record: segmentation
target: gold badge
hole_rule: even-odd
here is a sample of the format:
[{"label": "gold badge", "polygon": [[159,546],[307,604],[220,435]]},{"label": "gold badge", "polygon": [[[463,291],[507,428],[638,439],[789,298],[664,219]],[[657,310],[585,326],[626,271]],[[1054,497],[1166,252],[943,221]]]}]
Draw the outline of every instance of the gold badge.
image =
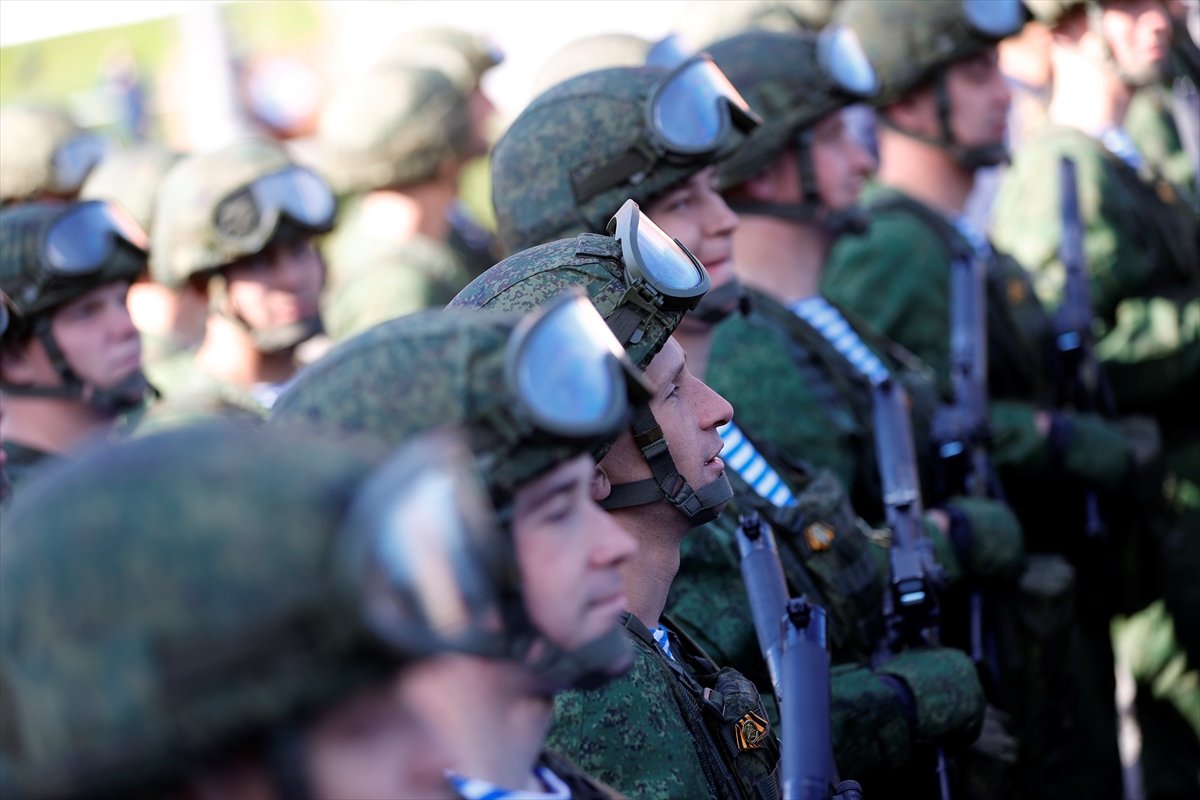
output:
[{"label": "gold badge", "polygon": [[1025,282],[1019,278],[1011,278],[1007,284],[1007,292],[1008,300],[1011,305],[1016,305],[1021,303],[1026,299],[1028,291]]},{"label": "gold badge", "polygon": [[804,534],[809,547],[813,552],[821,552],[829,549],[835,537],[835,530],[830,526],[822,522],[816,522],[811,524],[805,529]]},{"label": "gold badge", "polygon": [[734,723],[735,739],[740,752],[761,747],[768,734],[769,724],[767,720],[752,712],[748,712]]}]

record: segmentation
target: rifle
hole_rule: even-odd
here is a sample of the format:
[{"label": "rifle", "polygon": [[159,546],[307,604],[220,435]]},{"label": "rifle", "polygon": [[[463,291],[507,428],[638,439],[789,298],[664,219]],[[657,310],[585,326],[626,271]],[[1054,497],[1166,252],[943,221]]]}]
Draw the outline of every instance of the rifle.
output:
[{"label": "rifle", "polygon": [[[1093,317],[1088,274],[1082,243],[1083,229],[1079,209],[1075,162],[1064,155],[1060,163],[1062,233],[1059,254],[1066,271],[1064,299],[1053,318],[1059,373],[1059,406],[1070,405],[1082,412],[1097,412],[1107,416],[1113,416],[1115,404],[1093,350],[1092,322]],[[1085,494],[1085,533],[1090,539],[1104,536],[1104,523],[1100,513],[1097,492],[1089,488]]]},{"label": "rifle", "polygon": [[[892,544],[889,552],[891,587],[884,599],[884,612],[887,620],[888,632],[880,660],[911,646],[936,645],[939,639],[938,619],[939,613],[937,593],[943,583],[944,575],[934,556],[932,544],[924,534],[921,496],[906,392],[890,375],[873,383],[872,391],[876,454],[888,524],[892,531]],[[949,800],[950,794],[944,749],[939,746],[935,748],[936,768],[941,798]]]},{"label": "rifle", "polygon": [[761,653],[767,664],[781,716],[783,752],[781,761],[783,800],[830,800],[830,788],[837,780],[830,730],[830,657],[826,647],[826,611],[803,598],[788,600],[788,591],[773,532],[757,513],[740,515],[737,533],[741,570],[751,609]]}]

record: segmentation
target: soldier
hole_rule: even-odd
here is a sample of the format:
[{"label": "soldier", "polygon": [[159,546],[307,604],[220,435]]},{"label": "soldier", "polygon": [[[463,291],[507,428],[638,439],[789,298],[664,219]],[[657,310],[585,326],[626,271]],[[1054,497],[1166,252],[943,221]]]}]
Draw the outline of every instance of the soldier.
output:
[{"label": "soldier", "polygon": [[460,171],[471,154],[471,119],[467,99],[443,73],[419,66],[380,67],[337,92],[321,116],[317,142],[320,164],[337,192],[345,197],[336,232],[323,245],[330,264],[330,283],[323,301],[323,314],[332,337],[342,340],[379,322],[425,308],[443,306],[473,276],[446,241],[451,228],[448,211],[457,196]]},{"label": "soldier", "polygon": [[[713,266],[713,280],[726,283],[732,275],[730,239],[736,220],[713,189],[717,159],[735,149],[742,135],[727,121],[709,117],[704,131],[722,144],[672,151],[662,135],[653,130],[645,111],[648,96],[675,97],[671,122],[687,116],[690,101],[706,111],[713,101],[712,95],[667,91],[675,79],[704,59],[669,76],[658,70],[609,70],[575,78],[546,93],[527,109],[497,145],[493,159],[495,200],[502,237],[518,246],[581,229],[601,230],[598,215],[628,197],[648,204],[682,240]],[[952,729],[962,735],[978,722],[983,695],[972,694],[973,674],[963,655],[943,652],[912,654],[892,667],[904,680],[864,670],[834,675],[834,742],[840,765],[849,774],[893,768],[908,761],[914,739],[928,740]],[[832,636],[839,659],[866,661],[879,641],[881,575],[835,480],[802,465],[788,464],[788,486],[773,485],[770,495],[795,493],[795,506],[767,517],[790,535],[784,540],[789,580],[798,592],[808,591],[826,603],[836,617]],[[738,522],[730,511],[719,526],[705,526],[684,539],[681,578],[673,595],[689,631],[720,661],[766,682],[766,671],[757,650],[737,572],[732,533]],[[687,351],[689,370],[703,376],[709,323],[687,316],[675,333]],[[573,280],[587,287],[599,306],[603,295],[620,295],[634,290],[623,282],[597,283],[594,276],[563,271],[553,277],[559,284]],[[910,689],[920,695],[923,709],[941,708],[937,715],[906,720],[903,710]],[[764,507],[763,498],[734,476],[743,508]],[[703,316],[727,312],[729,299],[710,303],[708,297],[695,299]],[[941,692],[942,676],[963,676],[963,694]],[[823,540],[811,547],[802,539],[810,523]],[[632,154],[651,160],[658,146],[661,157],[639,168]],[[547,287],[531,297],[549,296],[557,285],[547,277]],[[726,88],[721,104],[743,101]],[[925,725],[936,717],[947,726],[937,731]],[[529,184],[543,191],[540,197],[528,198]],[[738,458],[752,458],[752,445]],[[681,610],[689,594],[689,611]]]},{"label": "soldier", "polygon": [[61,108],[39,105],[20,104],[0,108],[0,206],[39,200],[67,200],[75,198],[88,175],[108,151],[108,145],[102,137],[84,132]]},{"label": "soldier", "polygon": [[401,533],[444,542],[453,558],[470,559],[455,543],[495,540],[494,532],[473,529],[483,518],[466,493],[420,491],[431,481],[453,482],[462,466],[427,448],[402,454],[372,475],[376,452],[309,435],[212,425],[168,432],[96,451],[35,479],[5,514],[0,573],[0,754],[17,798],[67,798],[154,796],[206,798],[453,798],[444,776],[444,745],[435,720],[422,720],[414,709],[425,691],[421,671],[436,648],[431,598],[407,595],[401,607],[382,570],[404,570],[406,557],[388,544]]},{"label": "soldier", "polygon": [[[505,557],[487,567],[489,596],[462,598],[470,615],[445,614],[449,629],[442,638],[463,656],[441,663],[442,690],[427,693],[425,703],[450,736],[456,787],[467,797],[482,797],[489,791],[550,792],[566,782],[578,798],[611,795],[566,760],[542,749],[554,692],[574,686],[596,686],[629,668],[632,653],[616,622],[626,599],[621,577],[633,552],[633,541],[592,501],[594,461],[589,453],[613,437],[627,413],[627,392],[644,396],[645,387],[592,307],[581,297],[564,297],[555,305],[527,318],[490,313],[426,312],[385,323],[347,341],[301,375],[272,411],[272,424],[310,423],[394,446],[420,432],[444,425],[462,426],[479,471],[505,525]],[[436,554],[425,554],[402,579],[417,588],[426,584],[439,566]],[[416,538],[407,546],[417,553],[430,548]]]},{"label": "soldier", "polygon": [[118,205],[98,201],[71,203],[30,203],[0,211],[0,288],[11,300],[7,329],[0,336],[0,390],[7,396],[3,435],[9,478],[18,483],[45,460],[71,451],[90,439],[111,434],[123,416],[143,406],[149,387],[141,369],[140,344],[125,304],[129,283],[146,268],[146,235]]},{"label": "soldier", "polygon": [[164,420],[176,413],[230,413],[260,417],[298,368],[297,347],[322,331],[317,302],[326,271],[313,237],[332,228],[335,201],[326,183],[315,173],[290,161],[280,146],[263,139],[243,139],[216,151],[185,156],[165,177],[157,197],[150,260],[151,278],[169,287],[207,297],[209,309],[203,341],[195,352],[184,352],[160,364],[151,374],[165,395]]},{"label": "soldier", "polygon": [[[1018,152],[997,198],[993,239],[1032,273],[1034,288],[1047,306],[1056,310],[1062,302],[1066,274],[1059,253],[1062,236],[1059,176],[1060,158],[1069,156],[1076,164],[1080,215],[1096,337],[1095,351],[1108,375],[1117,412],[1152,414],[1162,428],[1169,500],[1176,515],[1179,534],[1167,540],[1163,556],[1163,601],[1150,606],[1131,627],[1137,642],[1118,634],[1117,649],[1126,651],[1139,685],[1138,706],[1147,723],[1144,756],[1147,788],[1154,796],[1194,795],[1200,758],[1200,702],[1194,689],[1200,657],[1200,627],[1191,623],[1200,611],[1200,587],[1194,577],[1200,566],[1200,507],[1194,487],[1200,483],[1200,439],[1190,398],[1200,386],[1200,235],[1197,214],[1171,185],[1148,170],[1123,127],[1128,104],[1141,88],[1160,79],[1168,50],[1168,18],[1157,2],[1118,3],[1062,0],[1029,3],[1030,10],[1052,30],[1051,55],[1055,79],[1048,111],[1049,123]],[[1181,718],[1190,722],[1191,735],[1184,734]]]},{"label": "soldier", "polygon": [[[178,291],[152,280],[146,273],[131,285],[128,300],[131,317],[142,336],[144,364],[149,368],[168,357],[197,347],[203,339],[207,305],[199,293]],[[166,174],[183,155],[157,145],[143,143],[131,148],[106,154],[81,188],[80,196],[85,199],[111,200],[120,203],[148,235],[152,230],[152,217],[158,188]]]}]

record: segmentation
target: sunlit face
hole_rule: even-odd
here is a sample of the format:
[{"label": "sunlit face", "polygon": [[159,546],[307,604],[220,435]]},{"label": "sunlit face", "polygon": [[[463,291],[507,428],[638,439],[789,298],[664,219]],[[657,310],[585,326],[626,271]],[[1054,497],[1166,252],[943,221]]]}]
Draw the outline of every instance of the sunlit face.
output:
[{"label": "sunlit face", "polygon": [[677,239],[700,260],[707,270],[714,288],[734,278],[732,257],[733,235],[738,223],[737,217],[716,189],[717,173],[715,166],[709,166],[692,175],[688,180],[647,203],[642,210],[668,235]]},{"label": "sunlit face", "polygon": [[1139,84],[1150,83],[1160,77],[1167,58],[1170,33],[1169,22],[1165,9],[1155,0],[1124,0],[1120,2],[1106,2],[1103,7],[1102,29],[1113,57],[1123,72]]},{"label": "sunlit face", "polygon": [[392,684],[360,693],[324,712],[305,732],[305,754],[310,785],[317,800],[355,798],[362,800],[392,800],[400,797],[441,799],[455,797],[444,777],[449,761],[447,745],[442,739],[439,726],[418,718],[413,709],[418,707],[414,685],[401,671]]},{"label": "sunlit face", "polygon": [[[85,385],[103,389],[111,388],[141,369],[141,342],[126,305],[128,283],[114,282],[97,288],[55,310],[51,318],[50,332],[70,367]],[[34,385],[59,385],[61,380],[44,354],[41,343],[35,337],[28,346],[39,373],[28,382]]]},{"label": "sunlit face", "polygon": [[823,205],[832,211],[842,211],[857,204],[864,180],[875,167],[873,158],[851,135],[844,121],[844,112],[839,110],[821,119],[812,129],[813,136],[811,150],[818,191]]},{"label": "sunlit face", "polygon": [[[674,462],[681,475],[693,489],[698,490],[720,478],[724,472],[724,463],[718,456],[723,444],[716,427],[732,419],[733,409],[725,399],[688,370],[683,348],[671,337],[646,368],[645,376],[653,388],[650,408],[666,439]],[[624,431],[601,463],[613,483],[625,483],[652,477],[652,473],[629,431]]]},{"label": "sunlit face", "polygon": [[[966,148],[977,148],[1004,142],[1011,99],[1011,92],[999,66],[999,55],[996,46],[990,46],[980,53],[955,63],[946,69],[946,89],[950,104],[950,127],[956,144]],[[936,115],[936,103],[931,103],[930,111]]]},{"label": "sunlit face", "polygon": [[[526,609],[536,627],[550,641],[562,649],[573,650],[611,631],[619,622],[619,615],[627,606],[620,568],[636,551],[636,542],[593,498],[592,486],[595,468],[592,456],[584,454],[561,464],[523,486],[516,492],[513,529]],[[632,653],[623,653],[622,663],[613,665],[614,672],[624,669]]]},{"label": "sunlit face", "polygon": [[300,322],[317,314],[319,295],[324,281],[325,270],[323,262],[311,239],[305,239],[272,245],[256,255],[240,259],[226,270],[229,300],[233,310],[251,329],[264,330]]}]

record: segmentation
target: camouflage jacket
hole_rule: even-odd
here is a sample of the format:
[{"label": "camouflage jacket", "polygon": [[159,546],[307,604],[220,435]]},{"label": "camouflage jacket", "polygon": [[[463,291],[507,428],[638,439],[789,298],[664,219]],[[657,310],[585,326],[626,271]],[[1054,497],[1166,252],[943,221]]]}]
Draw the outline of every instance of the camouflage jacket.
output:
[{"label": "camouflage jacket", "polygon": [[[885,514],[875,450],[871,388],[867,381],[819,332],[772,298],[750,289],[750,313],[732,317],[716,327],[707,376],[708,382],[734,405],[740,427],[753,433],[756,442],[768,442],[774,452],[830,470],[848,488],[853,509],[875,527],[882,524]],[[1019,567],[1022,545],[1019,525],[1006,508],[989,500],[955,497],[944,504],[963,513],[973,532],[969,564],[961,564],[954,549],[931,523],[925,526],[951,583],[966,569],[979,573],[1013,574]],[[904,348],[884,340],[845,311],[847,320],[904,385],[911,400],[913,434],[923,486],[932,485],[933,465],[928,432],[940,400],[928,368]]]},{"label": "camouflage jacket", "polygon": [[[35,472],[57,459],[58,455],[22,445],[11,440],[5,440],[0,445],[6,456],[4,471],[14,491]],[[12,497],[10,493],[8,500]]]},{"label": "camouflage jacket", "polygon": [[360,204],[352,202],[344,212],[334,232],[324,240],[322,249],[328,268],[328,278],[321,311],[326,330],[334,340],[343,340],[380,322],[427,308],[441,308],[453,298],[473,277],[456,252],[449,245],[421,236],[399,240],[369,223]]},{"label": "camouflage jacket", "polygon": [[[642,621],[627,613],[624,626],[634,646],[635,660],[630,672],[598,689],[570,691],[556,694],[554,719],[546,746],[567,757],[592,776],[631,797],[690,799],[707,797],[752,800],[778,795],[778,746],[755,686],[733,669],[719,667],[667,617],[661,621],[670,634],[675,661],[666,657]],[[738,745],[738,730],[751,723],[752,733],[744,750]]]},{"label": "camouflage jacket", "polygon": [[1096,353],[1104,362],[1120,409],[1125,413],[1145,413],[1157,418],[1169,437],[1173,430],[1197,429],[1193,399],[1200,390],[1200,219],[1169,182],[1136,172],[1087,134],[1069,127],[1047,126],[1017,154],[997,196],[993,239],[1033,274],[1033,286],[1050,309],[1058,305],[1066,275],[1058,254],[1062,227],[1058,186],[1060,157],[1069,156],[1076,162],[1085,254],[1091,276],[1091,292],[1098,330]]},{"label": "camouflage jacket", "polygon": [[243,389],[213,376],[195,365],[195,352],[185,351],[146,368],[148,377],[163,395],[161,401],[150,408],[135,427],[138,436],[154,431],[217,418],[254,422],[265,420],[267,410]]}]

